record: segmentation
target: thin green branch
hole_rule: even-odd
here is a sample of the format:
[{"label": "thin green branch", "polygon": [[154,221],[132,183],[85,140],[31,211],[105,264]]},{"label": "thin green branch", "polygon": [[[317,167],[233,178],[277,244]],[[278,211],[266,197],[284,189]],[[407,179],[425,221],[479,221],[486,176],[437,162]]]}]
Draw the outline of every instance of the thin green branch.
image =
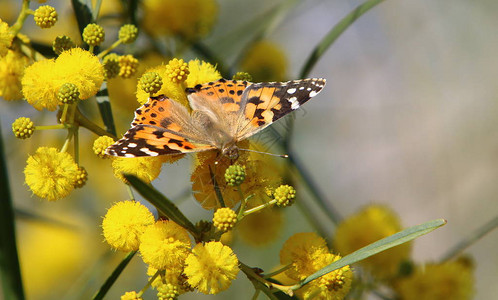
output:
[{"label": "thin green branch", "polygon": [[93,297],[92,300],[97,300],[104,299],[105,296],[122,272],[131,260],[136,253],[136,251],[132,251],[127,254],[127,255],[120,263],[111,274],[104,283],[99,290]]}]

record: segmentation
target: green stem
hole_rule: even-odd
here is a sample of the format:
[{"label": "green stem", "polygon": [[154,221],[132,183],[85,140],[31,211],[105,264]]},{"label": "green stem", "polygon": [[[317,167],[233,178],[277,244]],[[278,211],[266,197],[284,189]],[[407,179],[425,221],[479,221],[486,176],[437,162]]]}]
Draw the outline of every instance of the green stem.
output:
[{"label": "green stem", "polygon": [[245,211],[244,212],[243,214],[244,216],[261,210],[274,204],[277,202],[275,199],[272,200],[264,204],[262,204],[260,205]]},{"label": "green stem", "polygon": [[28,0],[23,0],[21,11],[16,21],[11,27],[10,29],[12,30],[15,35],[17,35],[22,28],[23,25],[26,19],[29,15],[33,13],[33,11],[29,9],[29,5],[30,1]]},{"label": "green stem", "polygon": [[121,44],[121,40],[118,39],[118,40],[113,43],[110,47],[105,50],[101,52],[97,55],[98,58],[102,58],[111,51]]},{"label": "green stem", "polygon": [[116,139],[116,136],[113,135],[91,121],[87,118],[78,110],[76,110],[76,112],[75,119],[79,126],[83,127],[91,131],[100,136],[101,136],[105,135],[114,138],[112,139]]},{"label": "green stem", "polygon": [[151,277],[146,285],[141,290],[138,294],[137,296],[140,297],[144,294],[146,290],[150,287],[155,279],[159,276],[162,271],[161,270],[157,270],[155,274]]},{"label": "green stem", "polygon": [[74,134],[74,157],[76,164],[80,165],[79,164],[79,130],[77,126],[69,130],[73,130]]},{"label": "green stem", "polygon": [[35,126],[35,130],[45,130],[62,129],[68,129],[72,127],[70,124],[58,124],[56,125],[47,125]]},{"label": "green stem", "polygon": [[109,290],[115,282],[124,269],[128,264],[136,253],[138,251],[132,251],[127,254],[127,255],[120,263],[111,274],[104,283],[99,290],[94,296],[92,299],[95,300],[99,300],[103,299]]},{"label": "green stem", "polygon": [[130,200],[135,201],[135,199],[133,191],[130,185],[128,184],[126,184],[127,189],[129,197],[130,197]]},{"label": "green stem", "polygon": [[292,266],[292,264],[289,264],[271,273],[266,274],[262,277],[265,278],[270,278],[287,270],[291,268]]},{"label": "green stem", "polygon": [[60,151],[62,153],[66,152],[70,142],[73,136],[73,132],[74,133],[71,129],[68,129],[68,134],[62,147]]},{"label": "green stem", "polygon": [[250,267],[239,261],[240,269],[249,277],[257,281],[267,287],[271,289],[274,288],[279,290],[290,296],[294,295],[293,294],[293,291],[290,286],[285,286],[270,282],[265,279],[258,274]]}]

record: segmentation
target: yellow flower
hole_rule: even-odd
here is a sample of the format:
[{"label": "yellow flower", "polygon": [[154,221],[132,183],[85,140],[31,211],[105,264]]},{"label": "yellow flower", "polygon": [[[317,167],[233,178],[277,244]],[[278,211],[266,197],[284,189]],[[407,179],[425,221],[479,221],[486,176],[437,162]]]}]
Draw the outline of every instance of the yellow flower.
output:
[{"label": "yellow flower", "polygon": [[287,59],[282,49],[277,45],[269,41],[259,41],[252,45],[247,51],[241,63],[241,70],[250,74],[255,82],[278,81],[282,81],[286,79],[287,65]]},{"label": "yellow flower", "polygon": [[474,285],[473,272],[472,268],[457,261],[451,261],[438,264],[429,264],[417,267],[413,274],[396,282],[395,289],[398,293],[401,300],[420,299],[429,300],[450,299],[459,300],[472,299],[474,292]]},{"label": "yellow flower", "polygon": [[8,24],[0,19],[0,57],[5,56],[7,53],[8,48],[11,46],[14,35],[12,31],[10,31]]},{"label": "yellow flower", "polygon": [[[402,229],[400,221],[394,212],[390,209],[384,206],[378,205],[371,205],[345,220],[337,227],[334,239],[334,245],[338,252],[345,254],[351,253],[369,244],[398,232]],[[380,279],[387,279],[396,275],[400,263],[408,259],[411,251],[411,243],[406,243],[385,251],[359,262],[363,266]]]},{"label": "yellow flower", "polygon": [[204,36],[210,31],[214,24],[217,16],[218,8],[214,0],[185,0],[181,1],[169,0],[145,0],[143,3],[144,11],[143,26],[147,32],[154,36],[164,35],[179,36],[188,40],[193,40]]},{"label": "yellow flower", "polygon": [[[177,290],[180,295],[188,291],[192,290],[188,283],[186,281],[187,279],[183,273],[183,269],[184,265],[183,264],[178,267],[169,268],[165,270],[160,270],[159,274],[151,284],[152,287],[157,289],[162,286],[167,285],[174,286]],[[150,265],[147,270],[147,275],[150,277],[154,276],[158,270]]]},{"label": "yellow flower", "polygon": [[192,252],[187,258],[185,262],[186,264],[184,272],[188,278],[188,283],[193,287],[205,294],[216,294],[229,288],[231,281],[236,278],[239,271],[238,260],[231,248],[222,244],[221,242],[209,242],[205,244],[199,243],[193,248]]},{"label": "yellow flower", "polygon": [[78,166],[71,155],[67,153],[61,153],[55,148],[41,147],[37,149],[36,153],[28,158],[27,165],[24,170],[25,180],[33,193],[42,198],[53,201],[66,197],[73,189],[78,173]]},{"label": "yellow flower", "polygon": [[125,157],[117,157],[113,158],[112,163],[113,170],[115,177],[121,180],[126,183],[126,179],[124,178],[123,173],[135,175],[143,181],[148,183],[152,181],[157,178],[161,171],[161,167],[165,159],[164,157],[160,156],[153,157],[135,157],[131,158]]},{"label": "yellow flower", "polygon": [[[299,295],[304,299],[343,300],[351,288],[351,284],[353,279],[353,274],[349,266],[346,266],[328,273],[316,279],[299,290],[297,291],[297,295]],[[316,268],[315,272],[328,265],[340,259],[342,257],[330,253],[326,253],[318,257],[313,263]]]},{"label": "yellow flower", "polygon": [[123,78],[129,78],[135,75],[136,72],[139,65],[139,61],[131,55],[124,55],[119,57],[119,65],[120,67],[119,76]]},{"label": "yellow flower", "polygon": [[105,154],[105,150],[114,143],[114,139],[108,136],[100,136],[94,141],[93,146],[93,150],[96,155],[101,158],[106,158],[110,157]]},{"label": "yellow flower", "polygon": [[25,70],[25,74],[22,79],[23,93],[29,103],[39,110],[45,108],[52,111],[56,109],[58,104],[57,94],[61,86],[66,83],[71,83],[77,86],[80,93],[80,99],[84,100],[96,94],[104,80],[104,70],[97,57],[89,52],[79,48],[74,48],[65,51],[55,60],[44,60],[36,62]]},{"label": "yellow flower", "polygon": [[171,82],[176,83],[180,83],[184,82],[189,74],[188,64],[182,59],[179,59],[175,58],[171,60],[170,60],[168,64],[166,66],[167,77]]},{"label": "yellow flower", "polygon": [[282,229],[283,222],[282,211],[277,209],[266,208],[258,212],[250,214],[244,217],[238,225],[237,228],[241,238],[247,243],[252,246],[263,246],[269,244],[279,237],[279,235]]},{"label": "yellow flower", "polygon": [[131,292],[127,292],[120,297],[120,300],[142,300],[143,298],[138,296],[138,293],[134,291],[129,291]]},{"label": "yellow flower", "polygon": [[[286,275],[290,278],[296,280],[302,280],[341,258],[340,256],[332,254],[328,248],[324,239],[313,233],[299,233],[290,237],[285,243],[280,252],[280,261],[282,265],[292,264],[292,267],[286,271]],[[350,266],[346,266],[328,273],[311,282],[298,291],[298,294],[305,299],[325,299],[336,300],[343,299],[350,290],[353,276]]]},{"label": "yellow flower", "polygon": [[140,246],[139,248],[144,262],[157,269],[163,269],[182,268],[185,260],[190,251],[190,246],[191,244],[189,236],[186,230],[172,221],[159,221],[154,224],[147,227],[140,239]]},{"label": "yellow flower", "polygon": [[187,87],[193,87],[198,84],[201,84],[210,82],[215,81],[222,78],[221,74],[217,71],[215,66],[207,62],[196,59],[194,60],[190,60],[188,64],[189,74],[185,83]]},{"label": "yellow flower", "polygon": [[22,89],[21,80],[24,70],[29,63],[29,59],[25,56],[17,52],[8,49],[6,56],[0,56],[0,97],[2,97],[6,100],[19,100],[23,98],[21,91]]},{"label": "yellow flower", "polygon": [[102,223],[103,234],[107,242],[115,249],[128,252],[129,251],[136,251],[139,249],[140,237],[145,230],[145,228],[155,222],[153,214],[144,206],[138,202],[132,201],[122,201],[114,204],[107,212]]},{"label": "yellow flower", "polygon": [[280,252],[280,263],[283,265],[293,264],[292,268],[286,271],[286,273],[290,278],[298,280],[303,279],[317,271],[319,268],[316,263],[321,256],[329,253],[329,250],[324,239],[315,233],[309,232],[311,233],[297,233],[290,237],[284,244]]},{"label": "yellow flower", "polygon": [[213,225],[221,231],[225,232],[231,229],[236,226],[237,220],[237,213],[231,209],[224,207],[226,208],[221,208],[217,210],[214,214],[213,219]]}]

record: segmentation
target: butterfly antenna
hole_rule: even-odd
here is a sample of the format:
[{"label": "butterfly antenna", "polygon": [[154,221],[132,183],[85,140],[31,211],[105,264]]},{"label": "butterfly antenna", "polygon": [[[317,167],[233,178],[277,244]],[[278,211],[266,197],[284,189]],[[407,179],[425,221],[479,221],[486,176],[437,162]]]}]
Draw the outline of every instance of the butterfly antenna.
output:
[{"label": "butterfly antenna", "polygon": [[278,157],[284,158],[288,158],[289,156],[290,155],[284,154],[275,154],[266,152],[258,151],[250,149],[245,149],[239,148],[239,150],[244,151],[257,153],[262,154]]}]

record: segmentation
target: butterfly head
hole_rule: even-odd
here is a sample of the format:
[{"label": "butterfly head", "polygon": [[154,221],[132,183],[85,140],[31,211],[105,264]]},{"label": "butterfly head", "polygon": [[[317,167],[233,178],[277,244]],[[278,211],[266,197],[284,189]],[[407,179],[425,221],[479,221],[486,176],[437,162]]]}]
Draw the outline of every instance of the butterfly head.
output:
[{"label": "butterfly head", "polygon": [[239,156],[239,149],[235,143],[230,143],[222,147],[222,155],[227,157],[232,160],[236,160]]}]

